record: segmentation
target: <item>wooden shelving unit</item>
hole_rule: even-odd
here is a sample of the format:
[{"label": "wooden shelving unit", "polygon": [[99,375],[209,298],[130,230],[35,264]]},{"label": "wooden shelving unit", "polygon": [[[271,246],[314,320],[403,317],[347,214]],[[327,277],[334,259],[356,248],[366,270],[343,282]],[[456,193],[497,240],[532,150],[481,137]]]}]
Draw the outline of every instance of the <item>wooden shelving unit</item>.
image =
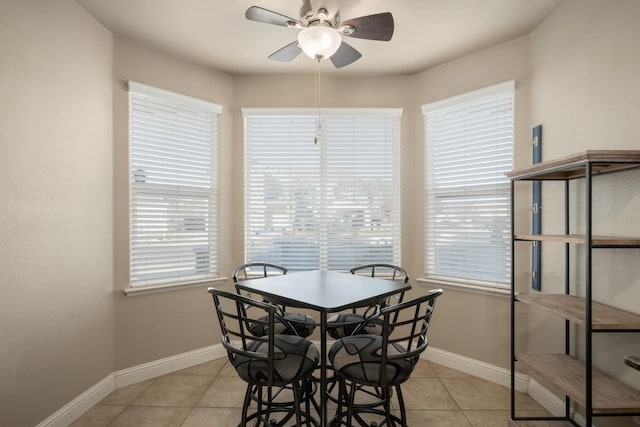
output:
[{"label": "wooden shelving unit", "polygon": [[[556,387],[564,392],[582,407],[586,407],[584,388],[586,367],[584,362],[565,354],[529,354],[518,356],[518,360],[524,363],[533,371]],[[595,369],[592,369],[593,381],[593,413],[598,415],[613,414],[636,414],[640,405],[640,392]]]},{"label": "wooden shelving unit", "polygon": [[[537,306],[543,309],[554,313],[579,325],[585,325],[585,299],[565,294],[525,294],[517,296],[517,300],[524,303]],[[617,331],[621,330],[640,331],[640,315],[595,302],[592,302],[592,329],[595,331]]]},{"label": "wooden shelving unit", "polygon": [[[592,236],[591,243],[593,248],[626,248],[640,247],[640,238],[607,236]],[[585,235],[578,235],[574,234],[564,235],[544,235],[522,234],[515,234],[514,239],[520,241],[541,241],[576,244],[580,244],[583,245],[587,243],[587,239]]]},{"label": "wooden shelving unit", "polygon": [[[592,283],[591,265],[594,249],[619,248],[640,248],[640,237],[620,236],[594,236],[592,232],[593,176],[640,168],[640,150],[590,150],[506,173],[511,180],[512,217],[515,211],[514,202],[515,181],[565,181],[565,234],[555,235],[516,234],[512,228],[513,250],[517,242],[546,242],[565,245],[565,264],[569,265],[569,245],[584,245],[585,261],[584,283],[573,284],[566,275],[565,293],[555,294],[534,292],[516,295],[514,274],[511,285],[511,350],[512,392],[511,427],[556,427],[575,426],[572,416],[572,405],[577,404],[584,409],[585,424],[591,426],[593,416],[616,415],[640,415],[640,392],[594,368],[592,362],[592,334],[612,332],[640,332],[640,314],[618,309],[592,300],[592,287],[599,285]],[[517,302],[535,307],[562,317],[567,321],[565,329],[565,354],[515,354],[515,311]],[[515,362],[523,364],[535,375],[564,393],[567,399],[566,415],[556,420],[517,416],[515,408]],[[569,215],[569,182],[575,179],[584,179],[586,206],[584,210],[586,234],[572,234],[568,223]],[[581,325],[585,330],[584,360],[579,360],[570,352],[569,324]],[[580,289],[582,297],[574,296],[576,287]],[[512,266],[515,271],[515,259]]]}]

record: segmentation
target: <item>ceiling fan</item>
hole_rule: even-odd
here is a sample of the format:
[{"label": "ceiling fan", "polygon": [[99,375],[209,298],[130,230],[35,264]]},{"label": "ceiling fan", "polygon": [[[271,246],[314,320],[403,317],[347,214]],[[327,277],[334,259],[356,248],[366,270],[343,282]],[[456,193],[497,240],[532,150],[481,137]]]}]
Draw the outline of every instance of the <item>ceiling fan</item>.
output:
[{"label": "ceiling fan", "polygon": [[364,16],[347,20],[341,22],[338,10],[331,14],[327,8],[321,6],[313,11],[309,1],[305,1],[302,8],[300,18],[296,19],[258,6],[253,6],[247,9],[245,16],[249,20],[292,28],[299,29],[298,39],[269,55],[270,59],[278,61],[292,61],[302,52],[319,62],[323,59],[329,58],[336,68],[341,68],[354,62],[362,56],[360,52],[342,40],[342,36],[364,39],[383,41],[389,41],[393,35],[394,25],[392,14],[388,12]]}]

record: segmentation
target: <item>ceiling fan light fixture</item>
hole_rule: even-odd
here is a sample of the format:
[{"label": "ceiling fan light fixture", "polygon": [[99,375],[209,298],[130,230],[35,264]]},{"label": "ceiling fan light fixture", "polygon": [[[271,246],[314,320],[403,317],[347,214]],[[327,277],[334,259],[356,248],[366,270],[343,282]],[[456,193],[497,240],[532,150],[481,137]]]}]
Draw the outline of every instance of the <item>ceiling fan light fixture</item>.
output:
[{"label": "ceiling fan light fixture", "polygon": [[342,42],[341,35],[331,27],[322,25],[316,25],[302,29],[298,35],[298,43],[300,47],[307,56],[318,61],[331,57],[338,49]]}]

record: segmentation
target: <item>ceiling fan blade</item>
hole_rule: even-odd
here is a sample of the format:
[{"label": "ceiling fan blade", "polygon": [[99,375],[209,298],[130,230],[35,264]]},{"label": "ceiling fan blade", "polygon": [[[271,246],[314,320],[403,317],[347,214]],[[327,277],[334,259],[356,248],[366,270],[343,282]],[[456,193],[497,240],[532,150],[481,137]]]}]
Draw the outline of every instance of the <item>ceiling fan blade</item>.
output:
[{"label": "ceiling fan blade", "polygon": [[297,41],[294,41],[268,56],[270,59],[283,62],[288,62],[293,60],[303,51],[299,46]]},{"label": "ceiling fan blade", "polygon": [[[388,12],[365,16],[348,20],[341,23],[340,29],[343,34],[351,37],[365,39],[385,41],[389,41],[392,37],[394,30],[394,22],[392,14]],[[350,28],[349,27],[353,28],[353,32],[349,32]]]},{"label": "ceiling fan blade", "polygon": [[333,64],[337,68],[341,68],[354,62],[362,56],[360,52],[345,42],[343,41],[337,51],[330,58]]},{"label": "ceiling fan blade", "polygon": [[270,10],[257,6],[249,7],[245,13],[246,20],[247,19],[259,22],[271,24],[288,27],[289,26],[301,25],[299,21],[295,19]]}]

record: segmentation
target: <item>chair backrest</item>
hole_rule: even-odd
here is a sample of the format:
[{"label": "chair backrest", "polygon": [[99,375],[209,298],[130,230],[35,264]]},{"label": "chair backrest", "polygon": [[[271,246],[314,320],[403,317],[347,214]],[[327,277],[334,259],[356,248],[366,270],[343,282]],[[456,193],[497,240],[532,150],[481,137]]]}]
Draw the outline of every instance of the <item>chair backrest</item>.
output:
[{"label": "chair backrest", "polygon": [[[254,300],[244,296],[214,288],[208,288],[208,292],[212,294],[217,315],[222,335],[222,343],[227,352],[229,360],[237,371],[240,364],[257,363],[263,364],[263,371],[265,375],[265,385],[273,385],[274,359],[274,324],[277,318],[285,324],[289,324],[279,317],[276,306],[267,302]],[[249,331],[250,327],[259,323],[264,326],[267,333],[263,336],[254,336]],[[252,313],[261,313],[258,315],[248,316],[245,307],[253,307]],[[263,351],[254,351],[260,347]],[[265,346],[269,351],[264,351]]]},{"label": "chair backrest", "polygon": [[[232,275],[233,282],[237,283],[241,281],[278,275],[283,275],[287,273],[287,268],[275,264],[260,262],[253,262],[237,266]],[[238,294],[243,295],[249,298],[253,298],[252,292],[243,291],[236,289]],[[285,306],[279,306],[280,314],[283,314],[286,308]],[[248,304],[244,306],[245,311],[251,308]]]},{"label": "chair backrest", "polygon": [[[365,274],[371,277],[378,277],[386,279],[402,281],[406,284],[409,280],[409,276],[404,268],[395,265],[382,263],[376,263],[372,264],[362,265],[353,268],[350,270],[351,274]],[[400,292],[387,298],[384,305],[389,306],[393,304],[397,304],[402,302],[404,297],[404,292]]]},{"label": "chair backrest", "polygon": [[380,378],[386,377],[382,373],[386,371],[388,363],[400,359],[411,359],[415,365],[419,356],[427,347],[428,343],[427,334],[435,306],[436,299],[444,292],[440,289],[435,289],[420,297],[388,307],[383,308],[380,313],[383,320]]},{"label": "chair backrest", "polygon": [[268,277],[274,275],[282,275],[287,273],[287,268],[274,264],[259,262],[252,262],[254,263],[249,263],[238,266],[234,271],[232,277],[234,283],[258,277]]},{"label": "chair backrest", "polygon": [[406,283],[409,281],[409,277],[405,269],[399,266],[381,263],[362,265],[355,267],[349,271],[353,274],[362,274],[366,273],[372,277],[381,277],[393,280],[400,280]]}]

